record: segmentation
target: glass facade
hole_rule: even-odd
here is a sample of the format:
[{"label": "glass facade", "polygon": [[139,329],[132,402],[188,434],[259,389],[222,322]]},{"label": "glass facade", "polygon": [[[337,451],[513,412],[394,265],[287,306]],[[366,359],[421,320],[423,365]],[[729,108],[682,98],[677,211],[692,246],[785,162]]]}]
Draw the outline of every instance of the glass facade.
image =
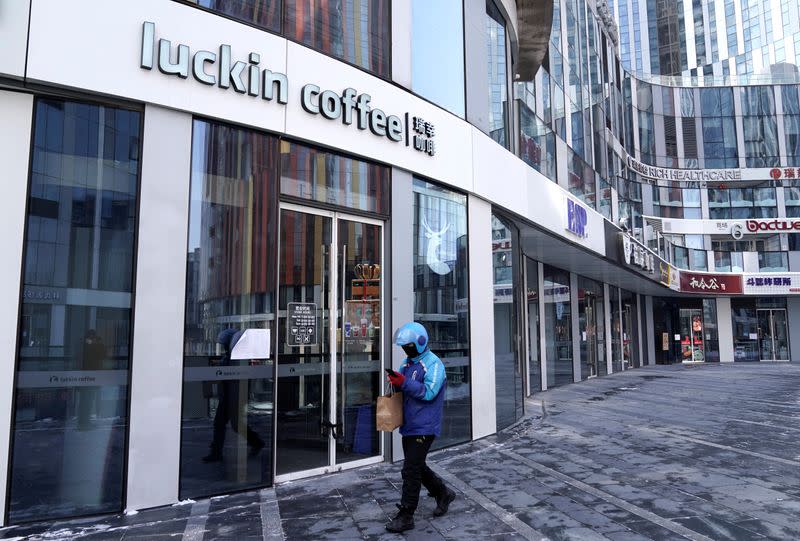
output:
[{"label": "glass facade", "polygon": [[545,265],[544,270],[544,291],[545,311],[544,315],[545,327],[545,334],[548,338],[546,345],[547,377],[547,386],[550,388],[573,382],[573,359],[570,286],[570,276],[568,272]]},{"label": "glass facade", "polygon": [[529,392],[532,394],[542,389],[542,374],[540,328],[541,322],[540,310],[539,271],[539,263],[527,257],[524,259],[526,266],[526,296],[528,327],[527,333],[528,337],[528,348]]},{"label": "glass facade", "polygon": [[391,25],[390,0],[364,0],[343,2],[339,0],[186,0],[208,9],[277,33],[329,55],[355,65],[384,78],[389,78],[391,71],[391,50],[390,37]]},{"label": "glass facade", "polygon": [[512,424],[523,416],[523,395],[522,374],[518,357],[517,340],[520,331],[519,324],[520,315],[518,294],[519,290],[518,232],[513,224],[503,218],[492,215],[492,246],[494,294],[494,318],[495,385],[496,399],[496,425],[498,430]]},{"label": "glass facade", "polygon": [[467,222],[467,196],[419,179],[414,179],[414,252],[413,257],[414,287],[414,320],[423,324],[428,332],[430,348],[442,359],[446,369],[447,385],[442,434],[433,444],[438,448],[469,440],[471,436],[471,408],[468,247]]},{"label": "glass facade", "polygon": [[412,0],[412,37],[411,42],[412,52],[412,90],[420,95],[463,118],[465,114],[464,36],[463,19],[463,0],[441,0],[434,2],[426,0]]},{"label": "glass facade", "polygon": [[489,107],[488,127],[490,136],[501,145],[510,148],[509,130],[508,91],[508,67],[506,30],[504,19],[492,0],[487,0],[486,33],[488,57]]},{"label": "glass facade", "polygon": [[124,502],[126,441],[127,432],[135,236],[139,179],[141,112],[55,99],[38,99],[35,103],[32,156],[24,253],[22,299],[12,440],[8,518],[13,523],[121,511]]},{"label": "glass facade", "polygon": [[229,341],[245,330],[267,330],[275,334],[276,268],[273,256],[277,242],[277,217],[279,139],[252,131],[196,120],[193,129],[189,239],[187,258],[187,275],[180,493],[182,499],[222,493],[271,484],[273,467],[272,440],[274,417],[274,351],[264,352],[264,359],[234,359],[222,338],[227,330]]}]

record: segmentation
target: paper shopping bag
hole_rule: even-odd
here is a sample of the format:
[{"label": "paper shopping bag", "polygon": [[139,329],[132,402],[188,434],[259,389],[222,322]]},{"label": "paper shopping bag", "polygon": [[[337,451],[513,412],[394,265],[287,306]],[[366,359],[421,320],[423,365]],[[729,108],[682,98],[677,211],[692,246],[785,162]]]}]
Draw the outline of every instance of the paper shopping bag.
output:
[{"label": "paper shopping bag", "polygon": [[377,397],[376,426],[377,430],[391,432],[403,424],[403,396],[402,392],[391,392],[386,396],[381,396]]}]

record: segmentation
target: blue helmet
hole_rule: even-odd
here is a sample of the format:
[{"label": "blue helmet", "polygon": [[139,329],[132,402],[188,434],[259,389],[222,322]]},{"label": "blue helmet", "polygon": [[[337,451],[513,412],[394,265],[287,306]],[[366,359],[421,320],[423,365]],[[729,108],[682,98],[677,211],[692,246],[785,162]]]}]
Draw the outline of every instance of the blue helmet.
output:
[{"label": "blue helmet", "polygon": [[418,354],[422,354],[428,347],[428,335],[424,326],[416,322],[409,322],[397,329],[394,334],[393,343],[402,347],[413,343]]}]

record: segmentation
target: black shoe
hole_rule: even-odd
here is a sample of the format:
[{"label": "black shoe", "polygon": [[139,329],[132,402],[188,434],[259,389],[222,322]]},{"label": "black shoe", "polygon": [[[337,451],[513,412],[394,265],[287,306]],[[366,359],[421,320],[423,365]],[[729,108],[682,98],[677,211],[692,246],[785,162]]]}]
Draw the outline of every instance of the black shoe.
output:
[{"label": "black shoe", "polygon": [[415,526],[413,517],[413,513],[401,507],[399,511],[392,521],[388,522],[385,526],[385,529],[390,532],[397,533],[401,533],[405,531],[413,529]]},{"label": "black shoe", "polygon": [[455,492],[446,488],[444,492],[441,496],[436,497],[437,506],[433,513],[434,517],[438,517],[442,516],[448,512],[449,506],[454,500],[456,496]]},{"label": "black shoe", "polygon": [[222,454],[219,452],[212,451],[207,455],[202,458],[202,461],[206,463],[218,462],[222,460]]}]

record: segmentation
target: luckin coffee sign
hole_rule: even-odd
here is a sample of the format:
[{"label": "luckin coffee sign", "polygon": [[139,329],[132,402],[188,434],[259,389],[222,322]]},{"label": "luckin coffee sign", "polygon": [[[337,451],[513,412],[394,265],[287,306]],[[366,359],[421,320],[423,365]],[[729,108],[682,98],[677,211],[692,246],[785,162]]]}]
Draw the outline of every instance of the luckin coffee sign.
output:
[{"label": "luckin coffee sign", "polygon": [[[196,82],[209,86],[215,86],[223,90],[231,90],[247,99],[258,99],[285,105],[289,103],[287,74],[272,71],[261,65],[261,54],[252,51],[243,59],[234,56],[230,45],[222,44],[217,51],[200,50],[192,51],[188,45],[181,44],[175,45],[168,39],[156,39],[155,23],[143,22],[140,67],[146,70],[158,69],[162,74],[187,79],[191,76]],[[371,104],[371,95],[346,87],[341,93],[331,90],[323,90],[317,85],[309,83],[303,86],[299,97],[301,106],[307,113],[342,123],[387,139],[395,143],[400,143],[431,156],[435,155],[435,126],[421,117],[406,112],[403,116],[389,114]]]}]

